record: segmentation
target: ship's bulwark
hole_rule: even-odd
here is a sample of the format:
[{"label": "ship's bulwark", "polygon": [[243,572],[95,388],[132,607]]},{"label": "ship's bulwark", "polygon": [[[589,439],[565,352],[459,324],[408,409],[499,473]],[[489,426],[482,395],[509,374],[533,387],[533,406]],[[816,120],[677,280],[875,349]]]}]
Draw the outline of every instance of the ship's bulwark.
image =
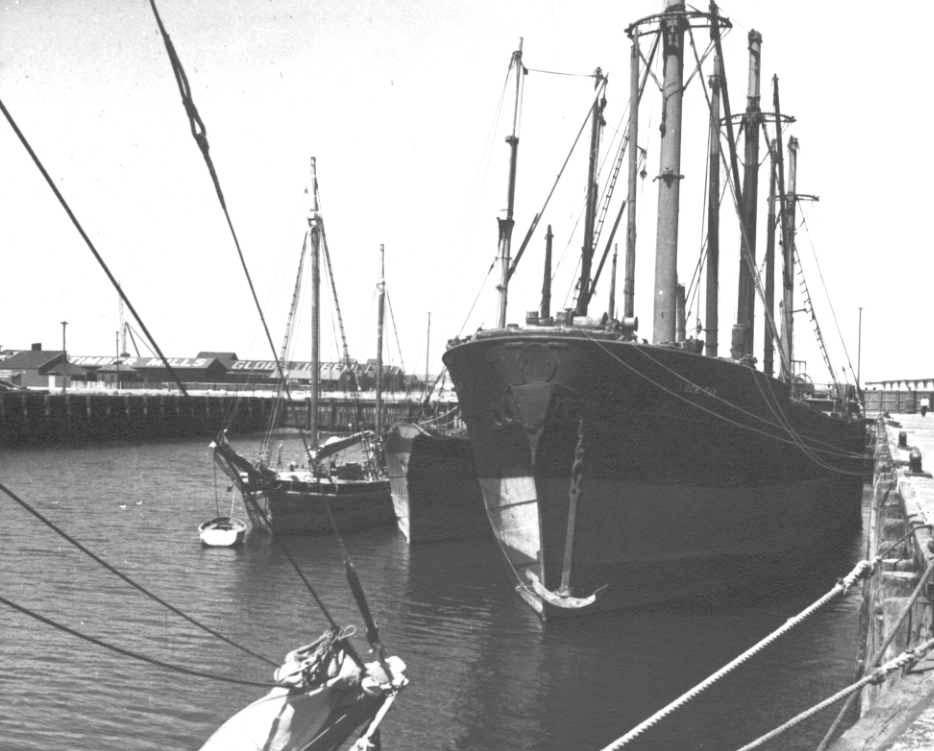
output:
[{"label": "ship's bulwark", "polygon": [[[832,536],[859,527],[861,479],[857,476],[864,432],[861,424],[828,416],[787,398],[784,384],[731,361],[708,358],[678,349],[623,342],[596,330],[531,330],[484,333],[450,348],[445,356],[469,430],[480,484],[497,533],[523,585],[519,592],[539,611],[550,615],[577,612],[596,593],[592,607],[617,608],[718,591],[792,573],[832,542]],[[582,457],[577,511],[569,525],[569,499],[575,452]]]}]

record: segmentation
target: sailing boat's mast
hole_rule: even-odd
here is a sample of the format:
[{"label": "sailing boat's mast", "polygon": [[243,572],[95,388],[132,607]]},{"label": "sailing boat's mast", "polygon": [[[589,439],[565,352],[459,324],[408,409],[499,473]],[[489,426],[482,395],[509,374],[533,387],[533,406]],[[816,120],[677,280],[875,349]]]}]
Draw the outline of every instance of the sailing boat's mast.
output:
[{"label": "sailing boat's mast", "polygon": [[740,240],[740,260],[737,314],[737,323],[733,330],[732,357],[738,360],[753,355],[754,333],[756,228],[759,134],[762,117],[760,106],[760,80],[761,34],[752,29],[748,34],[749,64],[749,74],[746,111],[744,115],[745,147],[745,169],[742,193],[742,232]]},{"label": "sailing boat's mast", "polygon": [[790,137],[788,143],[788,167],[787,186],[784,199],[782,230],[783,260],[783,321],[782,342],[785,349],[785,357],[789,370],[788,376],[789,384],[794,382],[793,339],[793,316],[794,254],[796,210],[796,174],[798,141],[796,137]]},{"label": "sailing boat's mast", "polygon": [[506,218],[498,218],[499,240],[499,256],[501,267],[501,281],[497,288],[499,293],[498,327],[504,328],[506,323],[509,271],[511,260],[511,239],[514,222],[514,207],[518,142],[517,131],[521,84],[521,80],[524,70],[522,63],[522,53],[523,41],[521,37],[518,49],[513,52],[511,64],[515,69],[516,80],[512,130],[506,141],[510,148],[510,162],[507,195]]},{"label": "sailing boat's mast", "polygon": [[766,310],[763,360],[763,370],[766,375],[773,376],[774,333],[771,329],[774,318],[774,260],[776,217],[776,201],[777,167],[776,151],[779,147],[777,141],[773,140],[769,145],[770,163],[770,170],[769,193],[765,263],[765,306]]},{"label": "sailing boat's mast", "polygon": [[384,245],[380,243],[380,278],[378,284],[378,319],[377,344],[376,391],[376,405],[375,428],[377,440],[381,440],[382,436],[382,384],[383,362],[383,340],[385,293],[385,280]]},{"label": "sailing boat's mast", "polygon": [[718,335],[719,319],[718,315],[719,295],[719,214],[720,192],[720,89],[721,64],[719,56],[714,55],[714,72],[709,81],[711,96],[710,114],[709,157],[707,243],[706,308],[706,356],[718,357]]},{"label": "sailing boat's mast", "polygon": [[661,130],[659,188],[656,253],[653,340],[654,344],[669,343],[675,340],[677,285],[677,264],[680,172],[683,71],[683,49],[685,24],[683,0],[665,0],[666,9],[659,29],[662,35],[664,60],[663,109]]},{"label": "sailing boat's mast", "polygon": [[591,113],[591,136],[588,169],[587,191],[584,232],[578,300],[575,314],[582,316],[586,315],[589,303],[591,282],[590,276],[594,246],[594,228],[596,216],[597,189],[596,174],[599,157],[599,140],[603,118],[602,113],[606,102],[601,93],[605,79],[599,66],[594,72],[596,93]]},{"label": "sailing boat's mast", "polygon": [[627,227],[625,265],[623,295],[623,319],[632,319],[634,315],[634,284],[636,237],[636,209],[638,162],[638,124],[640,59],[638,41],[638,37],[634,36],[631,49],[629,124],[629,152],[627,204]]},{"label": "sailing boat's mast", "polygon": [[319,351],[320,327],[320,229],[316,167],[316,157],[310,157],[310,187],[311,203],[308,216],[308,223],[310,239],[311,283],[311,391],[309,402],[309,415],[308,424],[312,442],[317,445],[318,437],[318,415],[320,356]]},{"label": "sailing boat's mast", "polygon": [[546,233],[545,258],[543,274],[543,279],[540,308],[540,321],[543,322],[551,316],[551,287],[552,265],[552,256],[553,234],[552,227],[549,223]]}]

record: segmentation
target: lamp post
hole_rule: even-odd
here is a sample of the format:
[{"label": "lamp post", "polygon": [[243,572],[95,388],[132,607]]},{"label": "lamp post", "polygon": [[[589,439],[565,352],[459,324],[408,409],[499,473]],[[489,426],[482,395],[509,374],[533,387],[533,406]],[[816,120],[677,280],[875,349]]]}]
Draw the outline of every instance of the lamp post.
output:
[{"label": "lamp post", "polygon": [[64,357],[62,379],[62,394],[64,395],[66,392],[67,377],[68,367],[67,369],[68,361],[66,343],[66,329],[68,322],[66,321],[61,321],[62,331],[62,348]]}]

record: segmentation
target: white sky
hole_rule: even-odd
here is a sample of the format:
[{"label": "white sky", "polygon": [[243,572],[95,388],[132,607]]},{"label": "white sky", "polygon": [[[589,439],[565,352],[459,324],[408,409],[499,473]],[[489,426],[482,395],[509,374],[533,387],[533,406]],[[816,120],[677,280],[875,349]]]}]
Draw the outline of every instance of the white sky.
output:
[{"label": "white sky", "polygon": [[[288,0],[195,3],[161,0],[159,9],[187,71],[227,199],[276,342],[282,338],[304,226],[308,156],[317,155],[323,209],[354,358],[375,355],[375,290],[379,242],[387,245],[387,283],[408,371],[424,369],[426,313],[432,312],[431,371],[437,372],[446,339],[458,333],[496,251],[496,217],[505,204],[509,92],[499,112],[507,64],[520,36],[525,37],[525,62],[530,67],[585,73],[599,65],[610,74],[604,144],[610,144],[628,98],[628,22],[661,10],[660,0],[555,2],[408,0],[404,3]],[[242,358],[270,356],[204,163],[192,141],[166,54],[145,0],[0,0],[0,94],[167,355],[192,356],[199,350],[235,350]],[[928,345],[933,261],[927,247],[932,157],[923,144],[930,121],[928,49],[904,28],[928,28],[934,11],[925,3],[890,2],[883,18],[867,4],[746,1],[721,8],[736,26],[724,42],[734,112],[743,111],[746,80],[746,33],[751,25],[763,33],[763,109],[771,110],[771,74],[781,78],[783,110],[799,118],[792,131],[801,141],[798,189],[822,198],[803,207],[811,231],[797,239],[804,264],[813,273],[813,243],[855,368],[858,306],[863,306],[862,379],[934,376]],[[118,324],[118,298],[8,126],[0,122],[0,347],[61,346],[61,320],[68,320],[68,350],[76,354],[110,354]],[[590,94],[588,79],[528,75],[520,133],[515,249],[542,200],[585,113]],[[583,206],[585,158],[581,148],[514,280],[509,319],[517,322],[538,305],[545,221],[554,223],[556,264]],[[694,83],[686,101],[679,277],[688,283],[699,250],[706,133],[702,95]],[[636,303],[643,337],[651,338],[659,97],[649,88],[642,107],[640,143],[649,149],[648,176],[641,191]],[[726,203],[722,218],[720,352],[726,355],[735,312],[736,220]],[[811,272],[810,287],[838,375],[846,360],[820,279]],[[798,314],[796,346],[816,380],[827,380],[806,318]],[[495,323],[495,281],[490,276],[465,331]],[[571,285],[579,231],[558,269],[553,295],[559,307]],[[607,302],[608,268],[590,310],[601,313]],[[337,355],[326,318],[322,356]],[[760,181],[763,229],[767,174]],[[292,356],[309,356],[303,340]],[[396,352],[392,329],[386,345]]]}]

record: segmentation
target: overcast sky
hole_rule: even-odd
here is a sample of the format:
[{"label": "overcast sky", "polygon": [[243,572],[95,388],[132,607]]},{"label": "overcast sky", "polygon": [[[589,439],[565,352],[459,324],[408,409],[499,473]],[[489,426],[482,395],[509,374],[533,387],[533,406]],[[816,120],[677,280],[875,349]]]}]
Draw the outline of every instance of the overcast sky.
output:
[{"label": "overcast sky", "polygon": [[[388,289],[401,346],[402,364],[392,328],[386,333],[392,361],[418,373],[425,367],[426,313],[432,312],[430,369],[437,372],[446,340],[460,332],[474,300],[479,300],[463,331],[495,324],[495,279],[486,273],[496,253],[496,219],[505,205],[508,118],[512,93],[503,86],[511,52],[524,36],[526,66],[585,75],[599,65],[608,72],[605,180],[628,98],[629,22],[662,9],[656,0],[553,2],[408,0],[401,2],[258,0],[191,2],[160,0],[159,9],[186,69],[241,242],[278,348],[285,325],[305,224],[308,157],[317,156],[322,205],[353,357],[374,356],[378,246],[386,244]],[[199,350],[234,350],[243,358],[270,355],[205,167],[190,135],[171,70],[148,3],[143,0],[1,0],[0,5],[0,94],[167,355],[192,356]],[[930,353],[932,266],[929,242],[929,51],[904,29],[928,28],[931,11],[926,3],[887,3],[888,31],[868,4],[746,1],[721,8],[736,26],[724,42],[733,110],[744,109],[747,32],[752,26],[763,33],[763,109],[771,110],[771,74],[781,79],[783,110],[799,118],[791,132],[801,140],[798,191],[819,194],[820,202],[802,207],[808,227],[797,242],[837,375],[849,367],[814,258],[816,253],[854,369],[857,365],[857,308],[863,307],[862,379],[934,376]],[[5,122],[0,124],[0,279],[0,348],[60,347],[62,320],[68,320],[68,350],[76,354],[109,354],[119,325],[117,296]],[[585,113],[593,84],[585,77],[558,77],[532,71],[526,79],[520,130],[516,246],[539,207]],[[700,249],[706,131],[703,98],[695,78],[687,92],[679,276],[688,284]],[[650,84],[642,105],[640,144],[648,148],[647,175],[640,190],[636,304],[641,336],[651,339],[659,96]],[[585,155],[573,159],[545,221],[556,226],[554,306],[570,305],[583,206]],[[736,215],[727,203],[722,214],[721,355],[726,353],[736,305]],[[514,278],[509,319],[517,322],[538,305],[543,247],[541,230]],[[806,314],[800,313],[796,346],[817,381],[827,380]],[[331,317],[324,317],[322,356],[337,357]],[[307,328],[301,319],[291,355],[308,358]],[[606,273],[591,310],[602,313],[609,293]],[[763,229],[767,178],[763,169],[760,191]]]}]

